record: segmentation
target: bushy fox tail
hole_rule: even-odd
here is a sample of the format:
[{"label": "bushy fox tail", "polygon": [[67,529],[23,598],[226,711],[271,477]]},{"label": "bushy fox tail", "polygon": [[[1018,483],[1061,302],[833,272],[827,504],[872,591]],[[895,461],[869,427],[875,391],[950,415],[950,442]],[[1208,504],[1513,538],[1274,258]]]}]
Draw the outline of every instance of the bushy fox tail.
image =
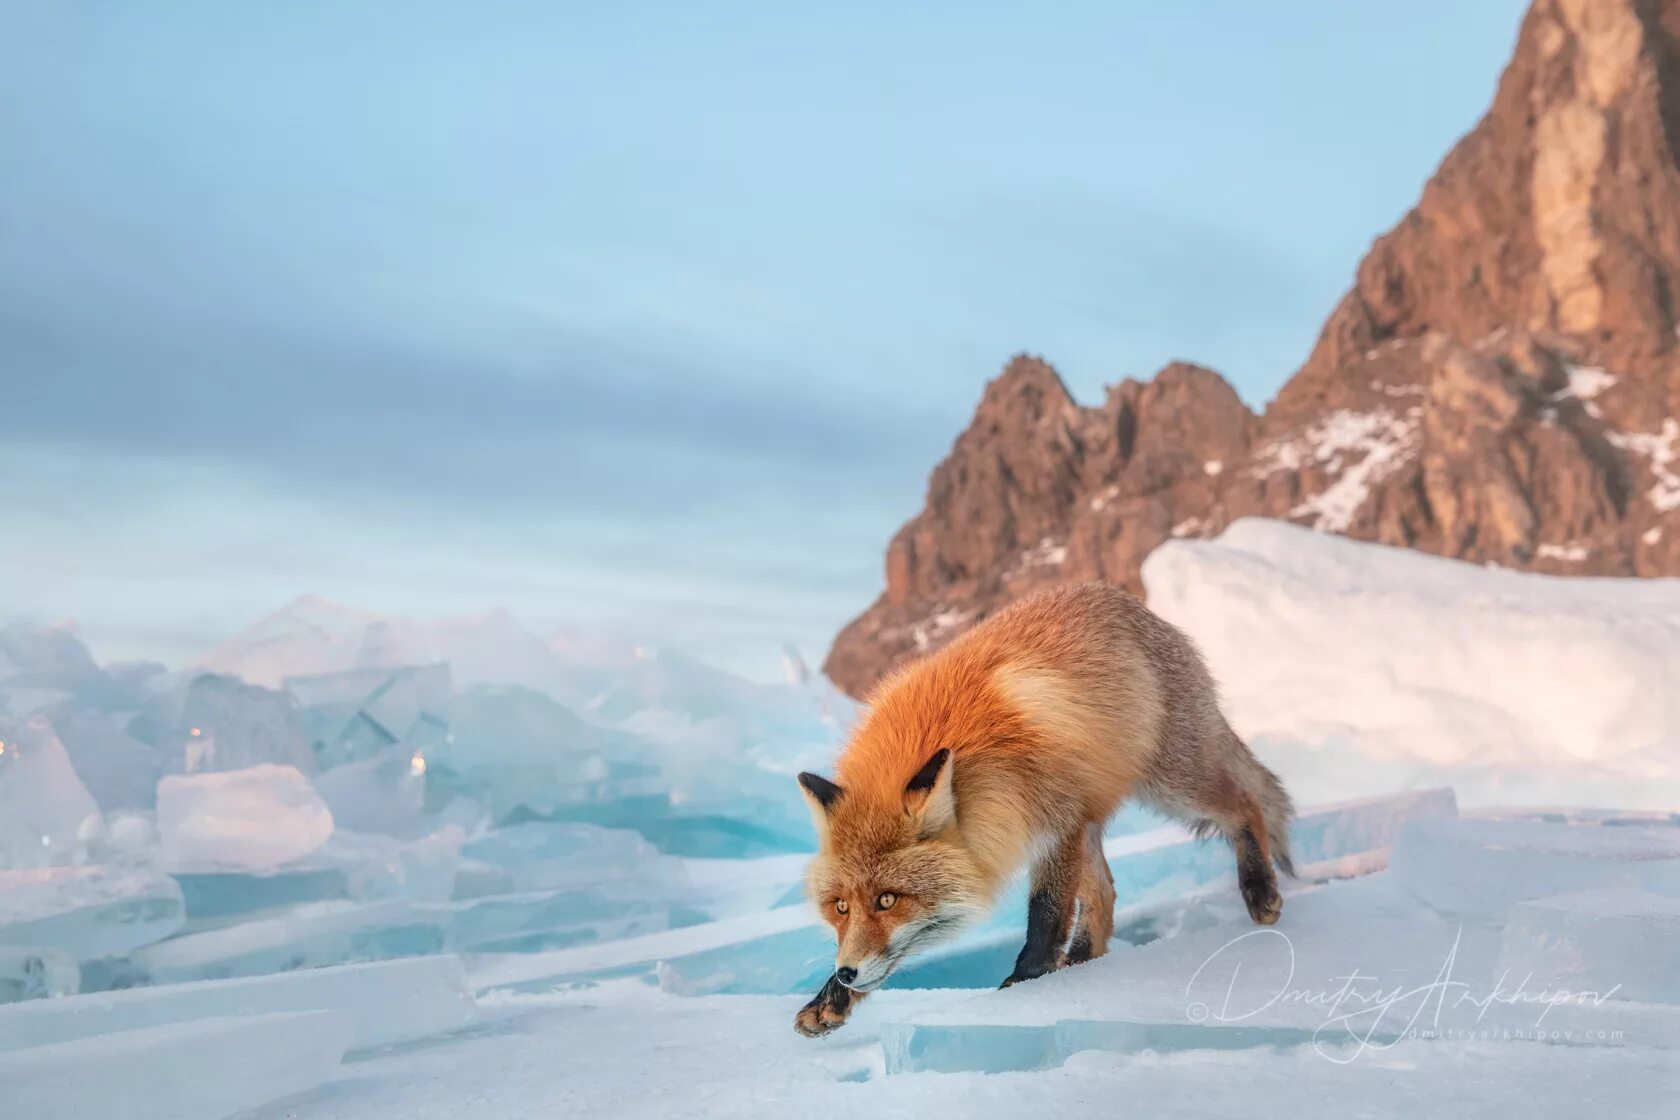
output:
[{"label": "bushy fox tail", "polygon": [[1295,876],[1290,840],[1290,826],[1295,812],[1290,797],[1275,774],[1257,759],[1239,738],[1236,752],[1242,783],[1251,801],[1258,809],[1264,829],[1265,842],[1273,862],[1287,875]]}]

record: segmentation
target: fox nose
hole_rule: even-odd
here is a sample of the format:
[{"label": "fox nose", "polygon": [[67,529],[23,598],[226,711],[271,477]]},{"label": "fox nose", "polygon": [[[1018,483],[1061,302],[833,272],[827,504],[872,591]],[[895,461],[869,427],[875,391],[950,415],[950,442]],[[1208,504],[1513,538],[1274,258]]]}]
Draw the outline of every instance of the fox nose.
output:
[{"label": "fox nose", "polygon": [[856,979],[858,974],[856,969],[851,967],[840,967],[835,970],[835,975],[838,981],[844,985],[851,985]]}]

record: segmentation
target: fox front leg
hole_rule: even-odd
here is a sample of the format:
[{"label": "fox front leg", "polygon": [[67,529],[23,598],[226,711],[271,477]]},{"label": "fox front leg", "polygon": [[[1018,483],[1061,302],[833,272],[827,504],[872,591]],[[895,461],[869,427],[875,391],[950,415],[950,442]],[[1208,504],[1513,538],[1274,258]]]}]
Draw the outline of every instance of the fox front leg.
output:
[{"label": "fox front leg", "polygon": [[841,983],[837,975],[831,975],[813,999],[800,1010],[795,1019],[795,1030],[804,1036],[815,1038],[831,1032],[845,1023],[855,1005],[864,998],[865,993],[852,990]]},{"label": "fox front leg", "polygon": [[1084,829],[1078,829],[1063,839],[1033,868],[1028,910],[1028,926],[1026,940],[1010,976],[1003,981],[1001,987],[1042,976],[1063,966],[1067,961],[1064,949],[1068,942],[1075,913],[1083,862],[1086,857]]}]

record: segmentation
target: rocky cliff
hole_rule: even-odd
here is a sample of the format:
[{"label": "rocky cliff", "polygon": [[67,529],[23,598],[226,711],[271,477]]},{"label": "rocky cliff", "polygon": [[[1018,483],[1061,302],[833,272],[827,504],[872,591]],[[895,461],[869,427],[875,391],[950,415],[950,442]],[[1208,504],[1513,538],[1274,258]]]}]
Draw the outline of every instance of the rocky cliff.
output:
[{"label": "rocky cliff", "polygon": [[925,508],[888,545],[884,593],[838,636],[823,668],[840,687],[858,695],[897,661],[936,648],[1025,590],[1061,580],[1105,579],[1141,592],[1137,572],[1146,553],[1170,537],[1214,535],[1239,515],[1282,517],[1329,531],[1481,562],[1565,574],[1680,576],[1680,0],[1536,0],[1487,115],[1445,158],[1414,209],[1373,245],[1305,363],[1259,416],[1213,371],[1175,362],[1147,382],[1124,381],[1095,408],[1077,405],[1052,368],[1037,358],[1016,357],[987,388],[973,420],[931,478]]}]

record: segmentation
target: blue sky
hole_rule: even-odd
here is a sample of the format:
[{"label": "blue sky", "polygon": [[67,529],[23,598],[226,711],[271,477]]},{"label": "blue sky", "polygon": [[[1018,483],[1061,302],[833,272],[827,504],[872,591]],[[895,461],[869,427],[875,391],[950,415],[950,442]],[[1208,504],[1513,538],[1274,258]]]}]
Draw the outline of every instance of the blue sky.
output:
[{"label": "blue sky", "polygon": [[951,4],[206,3],[18,0],[0,7],[0,151],[0,614],[76,621],[99,655],[184,661],[286,600],[309,591],[377,609],[427,615],[508,606],[531,621],[609,624],[763,674],[785,638],[817,661],[834,629],[878,592],[882,550],[998,367],[1022,349],[1051,359],[1080,399],[1179,357],[1214,366],[1258,405],[1297,367],[1370,240],[1403,214],[1444,152],[1485,110],[1522,13],[1514,1]]}]

